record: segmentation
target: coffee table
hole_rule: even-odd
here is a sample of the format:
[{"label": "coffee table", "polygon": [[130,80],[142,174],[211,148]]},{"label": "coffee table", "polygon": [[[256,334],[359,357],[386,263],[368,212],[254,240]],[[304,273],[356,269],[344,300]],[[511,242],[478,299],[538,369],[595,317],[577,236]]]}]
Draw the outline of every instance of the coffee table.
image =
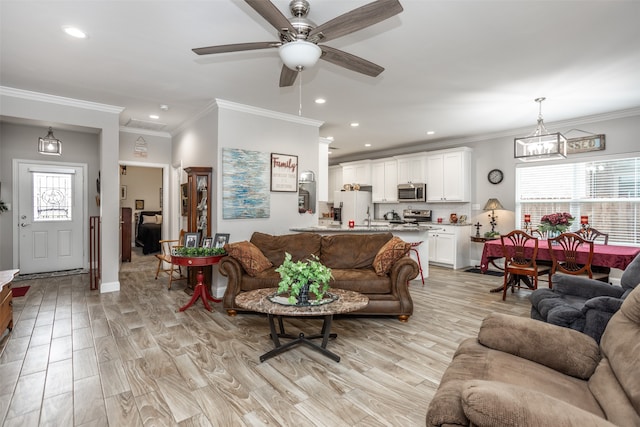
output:
[{"label": "coffee table", "polygon": [[[236,304],[245,309],[267,314],[270,328],[270,335],[275,348],[260,356],[260,361],[262,362],[287,350],[299,344],[304,344],[339,363],[341,357],[326,349],[329,338],[336,338],[337,334],[330,332],[334,315],[358,310],[366,306],[369,300],[366,296],[357,292],[331,288],[328,292],[338,297],[336,301],[321,305],[304,306],[284,305],[270,301],[268,297],[276,293],[277,288],[264,288],[241,293],[236,296]],[[286,333],[283,322],[283,317],[323,317],[324,321],[319,334],[306,335],[301,332],[297,336]],[[292,340],[282,345],[280,341],[280,337]],[[276,332],[275,319],[278,318],[279,332]],[[321,345],[312,340],[322,338]]]}]

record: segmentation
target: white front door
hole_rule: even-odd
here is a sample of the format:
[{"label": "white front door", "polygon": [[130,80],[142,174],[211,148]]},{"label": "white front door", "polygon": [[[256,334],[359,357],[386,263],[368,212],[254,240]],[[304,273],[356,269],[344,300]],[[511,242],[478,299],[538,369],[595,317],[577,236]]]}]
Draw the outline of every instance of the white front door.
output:
[{"label": "white front door", "polygon": [[84,170],[81,166],[73,165],[42,164],[21,162],[18,167],[19,208],[18,212],[19,256],[19,268],[21,274],[37,273],[83,268],[84,244],[83,232],[84,216]]}]

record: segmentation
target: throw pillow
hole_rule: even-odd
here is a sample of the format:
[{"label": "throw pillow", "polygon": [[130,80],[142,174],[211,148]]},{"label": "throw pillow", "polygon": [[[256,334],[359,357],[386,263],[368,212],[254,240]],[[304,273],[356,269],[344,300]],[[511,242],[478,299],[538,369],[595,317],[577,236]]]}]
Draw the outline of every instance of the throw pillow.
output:
[{"label": "throw pillow", "polygon": [[273,266],[272,264],[255,245],[247,241],[241,241],[243,242],[228,243],[223,246],[228,255],[236,259],[250,276],[255,276],[259,273]]},{"label": "throw pillow", "polygon": [[411,245],[398,237],[394,236],[380,249],[375,257],[373,264],[374,269],[377,275],[382,276],[388,273],[391,268],[396,261],[404,256],[409,252]]},{"label": "throw pillow", "polygon": [[155,224],[156,222],[156,217],[154,214],[153,216],[149,215],[142,215],[142,224]]},{"label": "throw pillow", "polygon": [[157,215],[155,216],[156,220],[157,225],[158,224],[162,224],[163,216],[161,215]]}]

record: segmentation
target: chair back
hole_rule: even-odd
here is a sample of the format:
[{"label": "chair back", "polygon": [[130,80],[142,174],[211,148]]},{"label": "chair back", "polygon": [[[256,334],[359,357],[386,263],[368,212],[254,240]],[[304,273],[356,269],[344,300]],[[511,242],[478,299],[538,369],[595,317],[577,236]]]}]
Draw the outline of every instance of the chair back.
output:
[{"label": "chair back", "polygon": [[609,234],[600,232],[596,229],[591,227],[581,228],[575,233],[583,238],[588,241],[596,242],[597,239],[601,239],[606,246],[608,243]]},{"label": "chair back", "polygon": [[[556,237],[548,239],[548,245],[553,264],[552,266],[551,275],[557,272],[574,275],[579,275],[587,273],[591,279],[592,275],[591,265],[593,257],[594,247],[594,243],[585,239],[574,233],[563,233]],[[588,255],[587,262],[580,265],[577,261],[579,250],[583,245],[587,245],[589,250]],[[563,259],[558,259],[554,247],[561,249]]]},{"label": "chair back", "polygon": [[[538,249],[538,239],[521,230],[515,230],[505,235],[500,235],[505,261],[505,266],[532,267],[536,267],[536,260]],[[529,249],[526,243],[530,241],[533,241],[533,251],[530,256],[525,256],[525,251]]]}]

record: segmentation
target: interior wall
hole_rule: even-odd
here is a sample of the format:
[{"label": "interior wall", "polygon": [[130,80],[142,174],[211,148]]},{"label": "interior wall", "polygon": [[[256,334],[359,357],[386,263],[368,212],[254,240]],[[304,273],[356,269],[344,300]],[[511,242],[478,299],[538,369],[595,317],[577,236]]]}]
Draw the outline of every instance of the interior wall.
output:
[{"label": "interior wall", "polygon": [[[100,209],[96,202],[97,190],[96,181],[99,169],[99,139],[97,133],[81,132],[53,128],[55,137],[62,141],[62,156],[41,155],[37,151],[37,138],[46,136],[48,127],[6,122],[0,122],[0,168],[1,198],[7,203],[12,203],[13,195],[13,182],[12,159],[22,159],[38,161],[54,161],[74,163],[86,163],[88,176],[87,203],[89,216],[96,216],[100,214]],[[12,210],[0,214],[0,270],[11,269],[17,262],[13,257],[13,232],[15,228],[12,205]]]}]

